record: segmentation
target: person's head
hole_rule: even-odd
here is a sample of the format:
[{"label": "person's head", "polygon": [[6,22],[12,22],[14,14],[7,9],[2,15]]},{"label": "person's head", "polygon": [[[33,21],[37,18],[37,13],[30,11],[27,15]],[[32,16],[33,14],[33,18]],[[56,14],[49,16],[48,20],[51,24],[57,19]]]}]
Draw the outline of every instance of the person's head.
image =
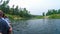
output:
[{"label": "person's head", "polygon": [[3,15],[3,11],[1,9],[0,11],[0,17],[4,16]]}]

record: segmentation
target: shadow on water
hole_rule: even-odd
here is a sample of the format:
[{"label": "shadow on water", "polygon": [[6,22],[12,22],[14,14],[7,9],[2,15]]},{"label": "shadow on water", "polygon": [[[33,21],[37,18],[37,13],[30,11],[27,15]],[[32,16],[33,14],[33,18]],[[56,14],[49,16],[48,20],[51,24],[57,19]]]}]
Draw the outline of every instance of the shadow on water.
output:
[{"label": "shadow on water", "polygon": [[13,34],[60,34],[60,19],[36,19],[34,20],[14,20],[12,24],[13,28]]}]

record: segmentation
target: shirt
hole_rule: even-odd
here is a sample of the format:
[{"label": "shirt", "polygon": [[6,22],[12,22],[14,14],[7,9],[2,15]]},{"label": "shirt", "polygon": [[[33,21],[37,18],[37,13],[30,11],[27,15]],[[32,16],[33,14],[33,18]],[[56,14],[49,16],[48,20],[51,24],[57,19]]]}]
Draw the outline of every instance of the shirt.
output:
[{"label": "shirt", "polygon": [[6,22],[10,27],[10,20],[7,18],[2,18],[5,22],[6,20]]},{"label": "shirt", "polygon": [[3,34],[9,34],[9,28],[10,28],[6,22],[7,21],[4,21],[1,17],[0,19],[0,32]]}]

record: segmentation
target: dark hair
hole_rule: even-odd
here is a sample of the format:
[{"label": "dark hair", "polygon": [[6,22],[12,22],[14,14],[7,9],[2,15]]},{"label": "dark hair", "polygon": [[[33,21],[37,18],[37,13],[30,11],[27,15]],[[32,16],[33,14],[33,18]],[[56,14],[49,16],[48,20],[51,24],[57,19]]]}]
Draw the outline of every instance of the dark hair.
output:
[{"label": "dark hair", "polygon": [[8,18],[4,13],[2,17],[4,18]]},{"label": "dark hair", "polygon": [[4,12],[2,17],[6,16],[5,15]]}]

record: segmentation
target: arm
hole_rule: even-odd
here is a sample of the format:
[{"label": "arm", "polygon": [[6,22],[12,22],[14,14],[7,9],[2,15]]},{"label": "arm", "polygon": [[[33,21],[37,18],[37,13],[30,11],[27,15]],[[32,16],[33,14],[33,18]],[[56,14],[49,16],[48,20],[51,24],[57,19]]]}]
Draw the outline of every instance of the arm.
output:
[{"label": "arm", "polygon": [[12,32],[12,31],[11,20],[10,22],[9,18],[6,18],[6,20],[7,20],[9,25],[11,26],[8,27],[10,27],[9,31]]}]

